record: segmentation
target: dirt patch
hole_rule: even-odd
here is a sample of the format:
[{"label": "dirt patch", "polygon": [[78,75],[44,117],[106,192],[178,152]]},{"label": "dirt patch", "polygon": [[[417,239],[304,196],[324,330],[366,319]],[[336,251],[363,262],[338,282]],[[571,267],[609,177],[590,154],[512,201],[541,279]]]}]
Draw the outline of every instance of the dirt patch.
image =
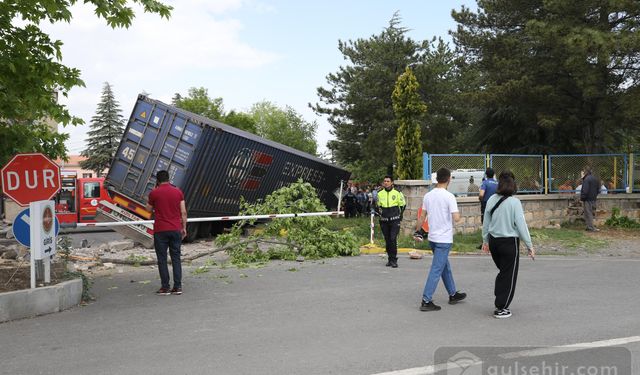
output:
[{"label": "dirt patch", "polygon": [[568,255],[602,257],[622,257],[635,258],[640,257],[640,230],[620,229],[614,228],[602,227],[599,232],[584,232],[580,239],[571,238],[566,240],[558,239],[546,239],[542,234],[541,238],[534,238],[534,245],[539,255]]},{"label": "dirt patch", "polygon": [[[31,277],[30,264],[28,261],[18,262],[5,260],[0,266],[0,293],[17,290],[27,289],[31,287]],[[65,265],[61,262],[53,262],[51,269],[51,283],[48,285],[54,285],[69,279],[65,274]],[[44,285],[42,281],[36,281],[39,286]]]}]

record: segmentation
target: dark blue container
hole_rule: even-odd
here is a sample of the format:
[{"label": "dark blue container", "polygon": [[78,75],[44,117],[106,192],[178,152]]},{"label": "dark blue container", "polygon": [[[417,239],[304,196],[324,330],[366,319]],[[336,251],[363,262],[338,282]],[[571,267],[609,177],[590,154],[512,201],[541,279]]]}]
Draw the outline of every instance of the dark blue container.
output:
[{"label": "dark blue container", "polygon": [[301,178],[315,187],[322,202],[330,209],[336,208],[338,203],[337,195],[341,181],[347,181],[351,173],[314,156],[221,123],[143,96],[139,95],[106,179],[106,184],[109,191],[141,205],[146,204],[148,194],[156,184],[155,175],[159,170],[168,169],[172,183],[184,191],[189,217],[226,216],[238,214],[240,198],[253,202]]}]

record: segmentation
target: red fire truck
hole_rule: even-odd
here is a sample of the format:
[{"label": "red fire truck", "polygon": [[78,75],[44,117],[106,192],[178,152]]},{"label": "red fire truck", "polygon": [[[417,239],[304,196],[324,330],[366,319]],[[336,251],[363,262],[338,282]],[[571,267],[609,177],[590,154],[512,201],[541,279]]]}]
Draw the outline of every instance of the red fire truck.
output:
[{"label": "red fire truck", "polygon": [[104,178],[78,178],[76,171],[67,171],[63,170],[61,173],[61,188],[55,199],[55,209],[57,218],[62,226],[66,224],[89,223],[95,222],[96,211],[98,204],[101,200],[112,201],[104,187]]}]

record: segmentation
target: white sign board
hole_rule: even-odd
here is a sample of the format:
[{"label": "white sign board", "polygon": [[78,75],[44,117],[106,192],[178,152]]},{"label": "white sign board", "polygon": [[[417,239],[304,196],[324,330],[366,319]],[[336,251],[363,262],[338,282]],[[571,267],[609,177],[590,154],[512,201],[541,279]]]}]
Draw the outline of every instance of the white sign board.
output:
[{"label": "white sign board", "polygon": [[48,259],[56,253],[55,213],[54,201],[47,200],[43,201],[30,202],[30,232],[31,254],[33,259],[39,260],[46,257]]}]

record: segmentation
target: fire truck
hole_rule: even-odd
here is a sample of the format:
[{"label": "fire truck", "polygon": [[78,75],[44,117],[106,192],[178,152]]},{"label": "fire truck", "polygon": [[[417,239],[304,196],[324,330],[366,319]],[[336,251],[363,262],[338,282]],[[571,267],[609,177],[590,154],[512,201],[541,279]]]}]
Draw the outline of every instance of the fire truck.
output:
[{"label": "fire truck", "polygon": [[69,171],[61,170],[61,188],[55,199],[55,209],[57,217],[62,227],[72,226],[78,223],[89,223],[96,222],[95,218],[98,202],[103,201],[112,202],[104,186],[104,178],[78,178],[76,171]]}]

